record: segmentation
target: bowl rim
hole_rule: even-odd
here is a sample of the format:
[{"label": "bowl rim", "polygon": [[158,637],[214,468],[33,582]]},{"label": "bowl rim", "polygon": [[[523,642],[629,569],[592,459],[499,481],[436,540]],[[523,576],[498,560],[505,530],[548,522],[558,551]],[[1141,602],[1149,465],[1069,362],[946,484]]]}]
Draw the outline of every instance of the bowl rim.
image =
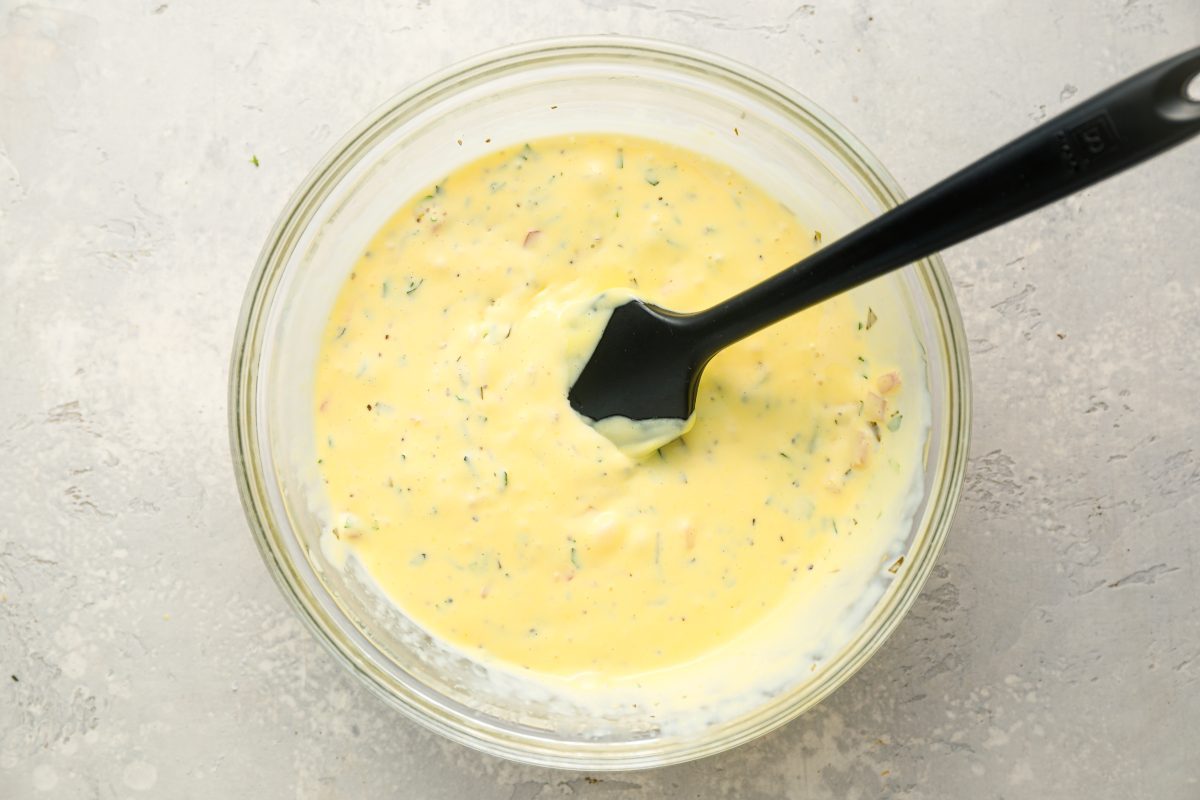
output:
[{"label": "bowl rim", "polygon": [[971,393],[968,353],[962,319],[943,262],[937,253],[913,265],[936,311],[942,349],[939,360],[946,371],[946,444],[935,472],[942,479],[929,489],[932,505],[910,548],[923,554],[908,565],[907,578],[878,602],[891,598],[886,614],[877,605],[871,613],[880,619],[874,627],[864,625],[842,649],[844,656],[823,674],[816,689],[760,721],[750,713],[716,741],[690,736],[683,745],[641,750],[600,745],[567,751],[536,737],[466,717],[428,697],[397,694],[381,683],[370,671],[368,657],[342,648],[316,610],[311,587],[297,578],[287,559],[271,544],[276,528],[267,496],[255,424],[259,382],[256,369],[263,346],[263,323],[291,246],[312,220],[313,214],[362,153],[369,149],[395,118],[472,80],[481,80],[492,71],[580,54],[624,58],[645,58],[702,68],[773,98],[790,112],[809,119],[814,134],[821,135],[847,166],[855,168],[884,205],[891,208],[907,199],[897,182],[863,143],[809,98],[755,68],[704,50],[653,39],[608,34],[537,39],[490,50],[442,69],[406,87],[375,108],[326,152],[289,198],[267,237],[249,280],[236,328],[229,370],[229,438],[234,471],[245,516],[267,569],[292,607],[315,637],[372,691],[413,720],[451,740],[486,753],[537,766],[598,771],[640,769],[682,763],[730,749],[779,728],[826,699],[874,655],[907,614],[924,585],[942,547],[960,497],[970,439]]}]

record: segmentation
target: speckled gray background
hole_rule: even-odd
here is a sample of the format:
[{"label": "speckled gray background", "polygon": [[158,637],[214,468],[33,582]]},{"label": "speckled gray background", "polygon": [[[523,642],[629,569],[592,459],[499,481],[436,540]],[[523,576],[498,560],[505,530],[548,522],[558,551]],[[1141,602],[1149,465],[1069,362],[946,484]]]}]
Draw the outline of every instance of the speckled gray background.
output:
[{"label": "speckled gray background", "polygon": [[694,0],[469,2],[248,2],[244,0],[0,3],[0,798],[236,797],[603,798],[1200,798],[1200,356],[1200,142],[946,255],[969,329],[977,397],[970,474],[958,519],[932,579],[906,622],[873,661],[817,711],[751,745],[701,762],[652,772],[591,776],[515,766],[443,741],[399,717],[344,673],[291,615],[260,561],[241,514],[227,450],[225,395],[228,352],[245,282],[274,217],[307,171],[348,127],[409,82],[466,55],[522,39],[581,32],[620,32],[677,40],[737,58],[795,85],[858,133],[912,191],[1077,99],[1154,60],[1200,42],[1198,0],[820,0],[809,4]]}]

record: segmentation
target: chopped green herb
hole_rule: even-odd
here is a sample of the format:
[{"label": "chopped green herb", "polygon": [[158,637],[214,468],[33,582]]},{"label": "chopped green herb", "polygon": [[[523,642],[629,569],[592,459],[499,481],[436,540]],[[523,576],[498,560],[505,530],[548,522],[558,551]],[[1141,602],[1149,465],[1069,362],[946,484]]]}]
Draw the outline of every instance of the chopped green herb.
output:
[{"label": "chopped green herb", "polygon": [[822,242],[823,237],[821,231],[815,230],[813,234],[813,239],[814,243],[819,244]]},{"label": "chopped green herb", "polygon": [[382,282],[381,289],[381,295],[383,298],[387,298],[390,290],[390,282],[386,280]]},{"label": "chopped green herb", "polygon": [[623,149],[618,148],[617,152],[616,161],[616,169],[623,169],[624,165],[624,160]]},{"label": "chopped green herb", "polygon": [[901,426],[903,417],[899,412],[893,414],[887,423],[887,426],[890,431],[894,432],[899,430]]},{"label": "chopped green herb", "polygon": [[868,312],[865,327],[868,331],[872,328],[877,321],[878,317],[873,310],[874,309],[868,308]]},{"label": "chopped green herb", "polygon": [[656,174],[654,170],[647,170],[644,175],[646,181],[649,185],[653,186],[657,186],[660,181]]},{"label": "chopped green herb", "polygon": [[442,219],[444,213],[440,206],[435,204],[435,199],[433,195],[425,195],[418,203],[414,210],[415,221],[420,222],[427,217],[431,224],[438,224]]},{"label": "chopped green herb", "polygon": [[411,295],[419,289],[424,282],[424,278],[409,278],[408,284],[405,291],[406,295]]},{"label": "chopped green herb", "polygon": [[338,329],[334,338],[339,340],[345,334],[347,330],[347,326],[340,326]]},{"label": "chopped green herb", "polygon": [[256,155],[252,155],[250,162],[256,168],[260,166],[260,162]]}]

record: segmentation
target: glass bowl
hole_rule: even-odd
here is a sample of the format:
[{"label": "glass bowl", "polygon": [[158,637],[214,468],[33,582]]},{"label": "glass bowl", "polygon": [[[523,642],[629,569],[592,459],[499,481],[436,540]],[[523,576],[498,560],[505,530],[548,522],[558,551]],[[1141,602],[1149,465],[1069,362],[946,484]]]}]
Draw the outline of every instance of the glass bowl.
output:
[{"label": "glass bowl", "polygon": [[946,535],[963,480],[969,425],[967,346],[950,284],[936,255],[881,280],[902,295],[926,358],[931,417],[924,466],[924,492],[898,554],[903,566],[882,575],[859,624],[840,652],[828,654],[821,668],[730,716],[717,715],[691,730],[668,732],[651,719],[595,718],[551,695],[517,704],[511,687],[476,663],[441,646],[371,589],[367,578],[320,545],[322,502],[312,430],[312,381],[321,331],[335,297],[366,241],[415,191],[485,152],[532,138],[572,132],[621,132],[674,142],[728,163],[797,211],[806,224],[837,237],[903,201],[903,194],[878,161],[848,132],[805,98],[765,76],[716,56],[669,44],[613,37],[589,37],[537,42],[505,49],[455,66],[412,87],[363,121],[325,157],[293,196],[270,235],[246,292],[231,363],[230,422],[233,459],[247,518],[269,570],[302,619],[345,666],[385,700],[435,732],[488,753],[538,765],[595,770],[643,768],[671,764],[720,752],[772,730],[811,708],[848,679],[878,649],[916,599]]}]

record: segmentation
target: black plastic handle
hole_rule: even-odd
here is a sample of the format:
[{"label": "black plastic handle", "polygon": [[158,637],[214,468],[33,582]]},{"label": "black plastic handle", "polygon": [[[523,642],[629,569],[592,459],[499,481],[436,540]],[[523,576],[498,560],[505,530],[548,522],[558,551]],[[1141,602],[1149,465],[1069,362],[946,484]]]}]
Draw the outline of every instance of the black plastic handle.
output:
[{"label": "black plastic handle", "polygon": [[696,337],[696,359],[702,362],[725,346],[813,304],[1025,214],[1137,164],[1200,132],[1200,97],[1189,96],[1189,87],[1200,75],[1200,47],[1160,63],[1113,86],[997,150],[802,261],[759,284],[703,312],[689,316],[685,324]]}]

